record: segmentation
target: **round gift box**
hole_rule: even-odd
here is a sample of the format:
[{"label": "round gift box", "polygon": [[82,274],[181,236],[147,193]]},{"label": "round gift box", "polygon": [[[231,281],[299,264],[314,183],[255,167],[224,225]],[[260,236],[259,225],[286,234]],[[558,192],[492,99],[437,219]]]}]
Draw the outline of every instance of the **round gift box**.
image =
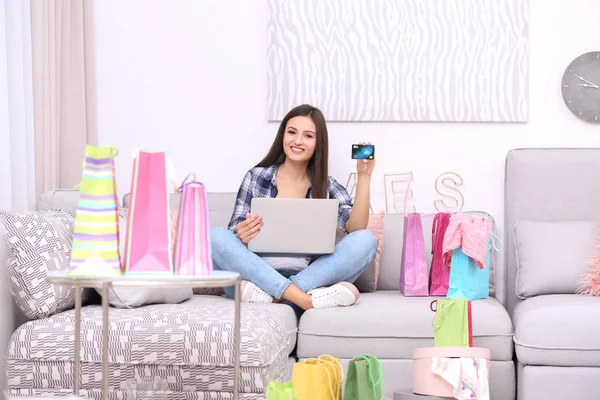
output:
[{"label": "round gift box", "polygon": [[433,396],[421,395],[413,393],[411,389],[401,389],[399,390],[395,390],[393,396],[393,400],[454,400],[454,397],[445,397]]},{"label": "round gift box", "polygon": [[413,393],[432,396],[453,397],[453,386],[441,377],[433,373],[431,369],[433,357],[442,358],[484,358],[486,363],[487,370],[489,376],[489,361],[491,356],[490,350],[486,348],[468,347],[432,347],[428,348],[419,348],[413,350]]}]

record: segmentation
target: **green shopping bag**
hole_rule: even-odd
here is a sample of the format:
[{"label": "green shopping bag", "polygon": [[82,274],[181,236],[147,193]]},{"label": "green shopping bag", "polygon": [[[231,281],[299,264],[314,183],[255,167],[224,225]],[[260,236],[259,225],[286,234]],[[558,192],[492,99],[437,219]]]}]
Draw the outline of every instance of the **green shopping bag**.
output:
[{"label": "green shopping bag", "polygon": [[344,400],[382,400],[384,395],[384,386],[381,366],[377,357],[369,354],[354,357],[350,362],[348,368],[344,393]]},{"label": "green shopping bag", "polygon": [[[471,301],[462,298],[458,299],[442,299],[431,301],[430,308],[435,314],[433,326],[435,330],[434,339],[434,347],[473,347],[471,305]],[[437,304],[434,310],[434,304]]]},{"label": "green shopping bag", "polygon": [[266,400],[295,400],[296,396],[294,395],[292,381],[282,383],[271,380],[267,382],[266,395]]}]

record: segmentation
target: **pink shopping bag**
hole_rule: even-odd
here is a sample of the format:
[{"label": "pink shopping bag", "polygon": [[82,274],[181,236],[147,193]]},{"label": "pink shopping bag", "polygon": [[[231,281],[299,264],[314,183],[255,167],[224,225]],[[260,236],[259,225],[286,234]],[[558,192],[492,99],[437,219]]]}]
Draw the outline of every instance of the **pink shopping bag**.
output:
[{"label": "pink shopping bag", "polygon": [[444,212],[440,212],[435,215],[433,220],[432,235],[432,258],[429,279],[429,294],[433,296],[447,296],[450,272],[450,266],[444,263],[443,254],[443,246],[444,236],[450,220],[450,213]]},{"label": "pink shopping bag", "polygon": [[172,244],[169,205],[169,183],[167,171],[167,157],[165,152],[151,152],[137,151],[134,159],[127,224],[127,231],[125,255],[125,273],[173,273],[172,254]]},{"label": "pink shopping bag", "polygon": [[[183,183],[180,189],[181,197],[175,243],[174,258],[175,273],[179,275],[209,275],[212,271],[212,262],[210,242],[210,231],[206,193],[204,185],[199,182],[195,181],[195,177],[192,173]],[[187,183],[189,177],[194,177],[191,181]]]},{"label": "pink shopping bag", "polygon": [[403,244],[401,261],[400,282],[400,290],[406,296],[428,296],[428,269],[424,241],[424,237],[420,214],[416,213],[407,214],[407,198],[410,188],[410,181],[405,195],[404,206],[405,213],[404,220],[404,225]]}]

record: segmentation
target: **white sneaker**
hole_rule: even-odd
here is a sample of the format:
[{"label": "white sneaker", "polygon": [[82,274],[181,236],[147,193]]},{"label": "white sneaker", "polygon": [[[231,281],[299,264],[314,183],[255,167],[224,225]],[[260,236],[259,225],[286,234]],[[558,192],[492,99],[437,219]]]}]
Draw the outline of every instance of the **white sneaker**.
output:
[{"label": "white sneaker", "polygon": [[274,299],[263,290],[251,282],[247,281],[242,282],[241,295],[241,301],[251,303],[272,303]]},{"label": "white sneaker", "polygon": [[315,309],[319,309],[343,306],[349,306],[355,303],[359,296],[359,293],[355,286],[346,282],[342,282],[329,287],[315,289],[307,293],[312,296],[312,304]]}]

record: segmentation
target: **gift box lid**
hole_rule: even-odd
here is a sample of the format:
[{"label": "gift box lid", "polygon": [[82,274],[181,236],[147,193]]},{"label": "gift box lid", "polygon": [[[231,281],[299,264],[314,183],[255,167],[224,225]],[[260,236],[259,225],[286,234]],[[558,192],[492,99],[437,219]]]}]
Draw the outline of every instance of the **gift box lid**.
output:
[{"label": "gift box lid", "polygon": [[398,389],[400,390],[395,390],[393,396],[393,400],[453,400],[455,397],[446,397],[432,396],[416,394],[410,389]]},{"label": "gift box lid", "polygon": [[414,359],[430,358],[434,357],[443,358],[484,358],[489,360],[491,357],[490,349],[477,347],[429,347],[427,348],[421,348],[413,349],[412,354]]}]

